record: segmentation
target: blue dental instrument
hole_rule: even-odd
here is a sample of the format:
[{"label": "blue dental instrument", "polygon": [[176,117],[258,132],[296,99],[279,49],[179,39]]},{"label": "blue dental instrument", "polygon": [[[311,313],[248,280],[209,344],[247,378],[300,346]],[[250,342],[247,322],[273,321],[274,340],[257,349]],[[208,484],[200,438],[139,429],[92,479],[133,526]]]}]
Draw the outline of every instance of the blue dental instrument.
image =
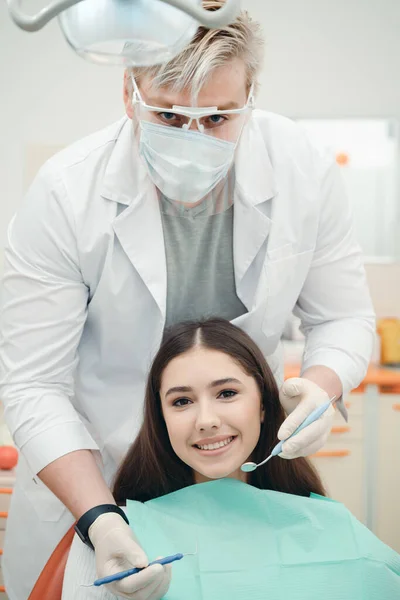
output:
[{"label": "blue dental instrument", "polygon": [[[95,580],[92,585],[97,587],[106,584],[123,579],[131,575],[136,574],[148,567],[145,568],[132,568],[109,576]],[[147,567],[157,564],[165,565],[177,561],[181,560],[184,556],[193,555],[197,554],[197,546],[196,548],[196,552],[192,553],[188,553],[184,554],[180,553],[155,560],[150,563]],[[83,586],[86,587],[93,587],[91,586]]]},{"label": "blue dental instrument", "polygon": [[251,472],[255,470],[269,461],[273,457],[279,455],[283,450],[283,444],[301,431],[306,427],[315,421],[338,399],[334,396],[330,400],[323,404],[318,407],[311,412],[301,424],[289,437],[284,440],[280,441],[274,448],[269,456],[265,460],[258,464],[251,462],[245,462],[241,467],[242,472]]}]

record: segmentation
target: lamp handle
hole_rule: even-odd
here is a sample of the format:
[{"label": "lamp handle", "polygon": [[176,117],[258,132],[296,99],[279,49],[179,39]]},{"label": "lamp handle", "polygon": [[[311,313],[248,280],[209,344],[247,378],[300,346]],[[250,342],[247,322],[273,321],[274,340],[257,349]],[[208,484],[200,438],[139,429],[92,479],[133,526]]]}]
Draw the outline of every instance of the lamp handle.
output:
[{"label": "lamp handle", "polygon": [[227,25],[235,20],[240,11],[240,0],[226,0],[225,4],[219,9],[216,11],[209,11],[200,6],[187,2],[187,0],[161,0],[164,2],[185,12],[194,18],[202,25],[208,28],[216,28]]},{"label": "lamp handle", "polygon": [[[228,24],[234,20],[238,14],[240,9],[240,0],[226,0],[226,2],[218,11],[208,11],[200,6],[192,5],[185,0],[160,0],[181,10],[194,18],[202,25],[209,28],[216,28]],[[31,16],[23,13],[20,9],[20,0],[7,0],[8,9],[12,19],[20,28],[26,31],[33,32],[40,30],[52,19],[60,13],[84,0],[57,0],[41,10],[36,14]]]},{"label": "lamp handle", "polygon": [[29,32],[34,32],[43,28],[47,23],[61,12],[82,1],[83,0],[59,0],[40,10],[37,14],[30,16],[23,13],[20,9],[20,0],[7,0],[9,13],[14,22],[22,29]]}]

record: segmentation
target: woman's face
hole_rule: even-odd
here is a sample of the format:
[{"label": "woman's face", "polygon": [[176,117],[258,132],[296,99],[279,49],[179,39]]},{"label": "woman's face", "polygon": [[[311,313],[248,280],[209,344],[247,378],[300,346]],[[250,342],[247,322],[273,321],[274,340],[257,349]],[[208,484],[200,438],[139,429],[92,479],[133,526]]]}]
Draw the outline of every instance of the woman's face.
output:
[{"label": "woman's face", "polygon": [[246,481],[246,474],[240,470],[240,466],[249,459],[258,441],[263,417],[260,393],[255,380],[250,376],[227,354],[198,346],[172,360],[165,369],[162,376],[160,394],[162,408],[171,444],[178,457],[193,469],[196,483],[226,477],[230,477]]}]

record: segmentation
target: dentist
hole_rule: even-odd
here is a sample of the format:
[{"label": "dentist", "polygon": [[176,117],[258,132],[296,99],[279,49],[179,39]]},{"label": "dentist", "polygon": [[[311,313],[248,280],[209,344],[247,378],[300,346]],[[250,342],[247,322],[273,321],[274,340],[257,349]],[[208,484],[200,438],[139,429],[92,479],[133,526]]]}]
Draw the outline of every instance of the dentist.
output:
[{"label": "dentist", "polygon": [[[54,156],[41,169],[9,227],[2,292],[0,355],[1,397],[5,407],[5,418],[20,453],[6,531],[3,570],[9,600],[26,600],[40,572],[56,545],[76,519],[78,535],[95,551],[99,578],[133,566],[146,566],[147,558],[121,510],[117,507],[109,488],[116,469],[141,426],[145,378],[167,327],[183,320],[211,316],[225,317],[246,331],[264,352],[281,388],[280,398],[288,417],[278,435],[285,439],[316,406],[334,395],[341,397],[361,382],[367,368],[373,344],[374,318],[360,251],[354,237],[350,211],[334,158],[313,146],[299,126],[284,117],[253,109],[264,44],[258,25],[244,11],[233,24],[217,31],[200,28],[190,45],[169,64],[126,71],[124,83],[125,118]],[[158,600],[167,593],[171,569],[157,565],[109,586],[111,593],[134,600]],[[280,337],[292,310],[301,319],[306,341],[301,377],[283,382]],[[311,454],[324,445],[332,424],[333,409],[283,447],[285,460]],[[203,0],[204,7],[214,11],[224,0]]]}]

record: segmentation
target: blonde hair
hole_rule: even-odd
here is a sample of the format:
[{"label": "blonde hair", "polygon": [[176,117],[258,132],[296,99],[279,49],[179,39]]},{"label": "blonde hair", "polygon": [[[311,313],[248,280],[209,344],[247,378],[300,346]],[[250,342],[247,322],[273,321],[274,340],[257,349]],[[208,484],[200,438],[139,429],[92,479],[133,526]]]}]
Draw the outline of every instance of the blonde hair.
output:
[{"label": "blonde hair", "polygon": [[[264,49],[264,41],[260,24],[252,20],[247,11],[241,11],[236,20],[229,25],[216,29],[210,29],[200,26],[191,42],[184,49],[181,53],[165,64],[148,67],[134,67],[127,70],[139,82],[142,76],[146,75],[152,78],[154,84],[158,87],[169,87],[174,91],[181,91],[186,88],[190,88],[195,97],[215,69],[224,65],[229,61],[237,57],[244,61],[246,68],[246,78],[247,90],[254,83],[255,92],[257,88],[257,78],[261,69]],[[226,0],[203,0],[202,4],[205,9],[211,11],[219,10]]]}]

